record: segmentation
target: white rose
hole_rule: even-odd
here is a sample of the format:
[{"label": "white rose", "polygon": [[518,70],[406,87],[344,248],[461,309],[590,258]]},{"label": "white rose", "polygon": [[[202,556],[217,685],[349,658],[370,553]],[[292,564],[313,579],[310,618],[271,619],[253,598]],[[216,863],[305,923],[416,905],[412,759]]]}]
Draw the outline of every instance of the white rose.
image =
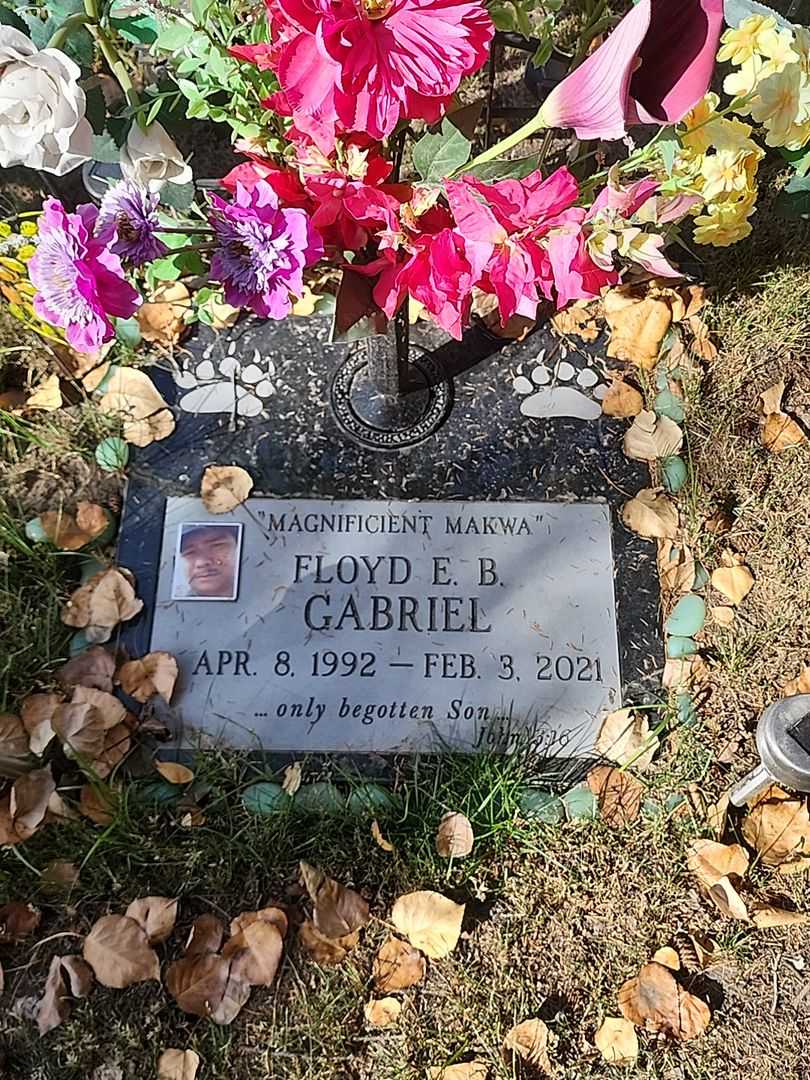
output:
[{"label": "white rose", "polygon": [[90,158],[92,147],[92,129],[85,117],[86,100],[84,92],[78,84],[80,68],[60,50],[51,48],[39,50],[28,37],[13,27],[2,25],[0,29],[0,167],[23,165],[61,176]]},{"label": "white rose", "polygon": [[192,171],[175,143],[160,123],[152,123],[145,132],[137,122],[133,122],[128,133],[126,143],[121,152],[120,164],[123,175],[154,192],[160,190],[166,182],[182,185],[192,181]]}]

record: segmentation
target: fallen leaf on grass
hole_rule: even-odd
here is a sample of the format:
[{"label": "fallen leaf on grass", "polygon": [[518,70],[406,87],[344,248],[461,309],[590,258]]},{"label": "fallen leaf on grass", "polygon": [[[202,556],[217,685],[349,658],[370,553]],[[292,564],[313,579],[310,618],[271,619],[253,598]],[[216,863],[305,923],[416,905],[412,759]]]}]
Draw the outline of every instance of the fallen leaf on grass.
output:
[{"label": "fallen leaf on grass", "polygon": [[54,693],[35,693],[27,696],[21,703],[20,712],[22,722],[28,734],[31,752],[40,757],[55,735],[52,725],[52,721],[55,710],[64,700],[62,695]]},{"label": "fallen leaf on grass", "polygon": [[149,896],[132,901],[124,914],[139,924],[146,934],[150,945],[161,943],[167,940],[174,928],[177,916],[178,900],[159,896]]},{"label": "fallen leaf on grass", "polygon": [[117,367],[107,380],[104,393],[99,402],[99,408],[103,413],[121,420],[123,424],[123,436],[126,441],[140,447],[144,447],[171,435],[175,428],[175,419],[165,401],[144,371],[131,367]]},{"label": "fallen leaf on grass", "polygon": [[677,534],[679,519],[676,506],[666,495],[653,489],[643,489],[632,499],[625,504],[622,510],[622,520],[626,527],[641,537],[653,539],[659,538],[674,539]]},{"label": "fallen leaf on grass", "polygon": [[739,605],[752,589],[754,584],[754,577],[750,570],[744,563],[743,558],[730,550],[726,549],[720,557],[723,565],[714,570],[711,576],[712,586],[716,589],[734,606]]},{"label": "fallen leaf on grass", "polygon": [[41,919],[41,912],[29,904],[19,901],[11,901],[0,908],[0,944],[6,944],[20,941],[35,931],[39,926]]},{"label": "fallen leaf on grass", "polygon": [[51,374],[42,381],[27,398],[25,402],[25,408],[38,409],[45,411],[54,411],[60,408],[63,403],[58,374]]},{"label": "fallen leaf on grass", "polygon": [[681,967],[681,962],[678,952],[670,946],[663,946],[656,950],[653,956],[653,961],[662,965],[673,971],[678,971]]},{"label": "fallen leaf on grass", "polygon": [[204,471],[201,483],[201,497],[205,507],[210,513],[219,514],[229,512],[247,499],[253,486],[253,480],[243,468],[236,466],[208,466]]},{"label": "fallen leaf on grass", "polygon": [[87,784],[82,787],[80,794],[79,809],[82,814],[97,824],[104,826],[111,824],[115,818],[118,807],[118,801],[116,793],[109,788]]},{"label": "fallen leaf on grass", "polygon": [[285,768],[282,786],[283,791],[290,797],[294,796],[301,786],[302,780],[302,766],[300,762],[296,762]]},{"label": "fallen leaf on grass", "polygon": [[716,840],[720,840],[724,834],[727,823],[730,799],[728,794],[724,794],[714,803],[706,807],[706,821],[708,826],[714,835]]},{"label": "fallen leaf on grass", "polygon": [[644,409],[644,402],[643,395],[636,387],[620,378],[614,378],[604,396],[601,405],[603,414],[617,418],[627,418],[636,416]]},{"label": "fallen leaf on grass", "polygon": [[719,351],[711,340],[708,327],[698,315],[694,314],[686,320],[693,335],[691,345],[692,351],[701,358],[710,362],[716,359]]},{"label": "fallen leaf on grass", "polygon": [[115,670],[115,660],[111,653],[101,645],[94,645],[70,660],[57,670],[56,675],[60,685],[67,689],[79,685],[111,693],[113,689],[113,678]]},{"label": "fallen leaf on grass", "polygon": [[74,687],[73,700],[58,705],[53,714],[52,723],[53,729],[63,746],[72,753],[81,755],[93,761],[101,757],[107,745],[107,735],[117,729],[122,723],[127,714],[125,706],[110,694],[87,687]]},{"label": "fallen leaf on grass", "polygon": [[158,1062],[158,1080],[195,1080],[200,1062],[200,1057],[192,1050],[169,1049],[163,1052]]},{"label": "fallen leaf on grass", "polygon": [[710,1010],[704,1002],[678,985],[671,971],[659,963],[652,962],[643,966],[637,976],[627,981],[618,991],[618,1003],[623,1016],[637,1027],[660,1033],[677,1040],[685,1041],[693,1039],[703,1034],[711,1019]]},{"label": "fallen leaf on grass", "polygon": [[778,453],[808,442],[806,433],[794,419],[782,410],[782,401],[785,390],[785,382],[782,380],[769,388],[760,395],[763,420],[760,434],[762,445],[771,452]]},{"label": "fallen leaf on grass", "polygon": [[470,854],[474,845],[474,836],[471,824],[468,818],[464,814],[451,812],[444,815],[440,822],[435,840],[437,853],[443,858],[464,857]]},{"label": "fallen leaf on grass", "polygon": [[83,998],[89,995],[93,986],[93,972],[89,965],[76,956],[56,956],[52,958],[43,996],[37,1006],[36,1015],[39,1032],[42,1037],[69,1018],[72,1003],[65,980],[66,976],[72,997]]},{"label": "fallen leaf on grass", "polygon": [[339,938],[329,938],[318,931],[311,920],[305,920],[300,927],[298,933],[299,943],[313,961],[324,967],[337,965],[341,963],[352,949],[356,947],[359,942],[359,930]]},{"label": "fallen leaf on grass", "polygon": [[178,675],[178,666],[175,657],[164,651],[156,651],[147,654],[141,658],[124,663],[118,670],[116,677],[123,691],[140,703],[144,703],[157,694],[169,705]]},{"label": "fallen leaf on grass", "polygon": [[185,945],[185,953],[186,957],[201,955],[211,952],[215,953],[219,951],[224,935],[225,930],[223,924],[216,916],[209,914],[204,914],[195,919]]},{"label": "fallen leaf on grass", "polygon": [[386,997],[381,999],[368,1001],[364,1008],[364,1015],[367,1022],[376,1027],[386,1027],[396,1022],[402,1010],[402,1003],[393,997]]},{"label": "fallen leaf on grass", "polygon": [[452,952],[458,942],[466,905],[460,905],[438,893],[426,890],[408,893],[397,899],[392,909],[391,920],[396,929],[406,937],[414,948],[419,949],[432,959],[440,959]]},{"label": "fallen leaf on grass", "polygon": [[245,980],[250,986],[271,986],[281,961],[283,950],[283,938],[278,928],[270,922],[258,920],[251,923],[228,940],[222,950],[222,957],[227,960],[232,959],[231,976]]},{"label": "fallen leaf on grass", "polygon": [[748,854],[740,845],[734,844],[729,845],[706,839],[700,839],[692,842],[688,850],[687,867],[719,910],[726,916],[747,922],[749,918],[746,906],[738,892],[735,882],[743,878],[748,869],[749,861]]},{"label": "fallen leaf on grass", "polygon": [[670,539],[658,539],[657,565],[661,587],[665,592],[677,595],[691,591],[695,581],[696,571],[696,564],[691,551],[686,545],[674,545]]},{"label": "fallen leaf on grass", "polygon": [[732,607],[720,605],[711,607],[708,611],[713,622],[722,627],[730,627],[735,622],[735,612]]},{"label": "fallen leaf on grass", "polygon": [[13,826],[18,836],[23,840],[30,839],[44,822],[50,799],[56,788],[49,763],[48,767],[31,771],[17,778],[12,787],[9,808]]},{"label": "fallen leaf on grass", "polygon": [[327,937],[333,939],[341,938],[351,934],[365,926],[370,917],[368,904],[357,892],[340,884],[306,862],[300,862],[301,879],[313,904],[313,923],[316,929]]},{"label": "fallen leaf on grass", "polygon": [[426,964],[424,956],[414,947],[399,939],[392,937],[381,946],[373,962],[372,975],[377,990],[384,993],[406,989],[422,981],[426,973]]},{"label": "fallen leaf on grass", "polygon": [[475,1060],[474,1061],[445,1066],[436,1066],[428,1068],[427,1073],[429,1080],[486,1080],[489,1076],[489,1067],[486,1062]]},{"label": "fallen leaf on grass", "polygon": [[602,765],[591,769],[587,776],[588,787],[598,800],[601,816],[607,825],[613,828],[620,828],[636,820],[639,813],[644,789],[642,784],[636,779],[620,769]]},{"label": "fallen leaf on grass", "polygon": [[590,302],[575,301],[551,317],[551,323],[555,330],[562,336],[575,335],[588,342],[594,341],[599,336],[600,328],[594,317],[594,313],[590,309]]},{"label": "fallen leaf on grass", "polygon": [[371,824],[371,833],[373,838],[379,847],[384,851],[390,853],[395,850],[394,845],[383,836],[379,823],[375,818]]},{"label": "fallen leaf on grass", "polygon": [[40,880],[43,885],[58,888],[70,888],[78,882],[80,875],[78,867],[72,862],[64,860],[53,860],[44,868]]},{"label": "fallen leaf on grass", "polygon": [[783,693],[785,697],[801,694],[806,694],[810,693],[810,665],[804,667],[797,677],[789,681],[783,688]]},{"label": "fallen leaf on grass", "polygon": [[75,551],[81,549],[103,534],[110,526],[110,517],[101,505],[81,500],[77,505],[77,511],[75,516],[60,510],[43,512],[39,517],[40,526],[50,542],[56,547],[62,550]]},{"label": "fallen leaf on grass", "polygon": [[594,749],[595,753],[603,756],[618,765],[624,766],[631,764],[641,771],[650,765],[659,744],[658,737],[650,735],[649,722],[643,714],[635,714],[630,707],[610,712],[603,720]]},{"label": "fallen leaf on grass", "polygon": [[155,770],[169,783],[175,785],[185,785],[191,783],[194,779],[194,772],[187,767],[177,762],[163,761],[155,761]]},{"label": "fallen leaf on grass", "polygon": [[67,625],[84,630],[88,641],[99,643],[109,640],[113,629],[122,621],[127,621],[139,613],[143,607],[143,601],[136,598],[132,580],[121,569],[109,568],[99,572],[72,594],[62,611],[62,621]]},{"label": "fallen leaf on grass", "polygon": [[13,714],[3,712],[0,716],[0,756],[11,758],[25,758],[29,751],[29,736],[21,718]]},{"label": "fallen leaf on grass", "polygon": [[743,838],[759,853],[764,864],[771,866],[777,866],[810,855],[810,819],[806,800],[791,795],[772,784],[748,810],[742,824]]},{"label": "fallen leaf on grass", "polygon": [[190,292],[182,282],[170,282],[158,287],[147,302],[143,303],[136,313],[136,317],[142,336],[146,341],[167,347],[171,347],[179,341],[188,325],[184,318],[191,309]]},{"label": "fallen leaf on grass", "polygon": [[651,370],[657,362],[662,343],[672,322],[672,311],[669,303],[664,299],[642,293],[632,287],[621,286],[608,290],[603,297],[604,311],[611,333],[606,355],[634,363],[644,370]]},{"label": "fallen leaf on grass", "polygon": [[633,1024],[627,1019],[623,1017],[606,1017],[595,1034],[594,1043],[607,1063],[620,1065],[633,1063],[637,1059],[639,1051],[638,1038]]},{"label": "fallen leaf on grass", "polygon": [[106,915],[97,921],[85,939],[83,949],[84,958],[93,970],[98,981],[104,986],[121,989],[140,982],[160,979],[160,965],[158,956],[151,947],[145,930],[136,920],[125,915]]},{"label": "fallen leaf on grass", "polygon": [[755,926],[760,929],[766,929],[797,925],[806,925],[810,923],[810,913],[806,913],[780,908],[770,904],[758,903],[753,905],[751,918]]},{"label": "fallen leaf on grass", "polygon": [[[231,959],[217,953],[223,932],[222,924],[214,916],[206,915],[196,919],[186,947],[185,956],[170,965],[166,973],[166,988],[183,1012],[210,1019],[225,1026],[233,1021],[250,996],[251,985],[235,973],[234,969],[240,957],[247,954],[237,950]],[[274,930],[269,924],[263,924]]]},{"label": "fallen leaf on grass", "polygon": [[625,455],[633,460],[652,461],[678,454],[683,442],[683,433],[678,424],[668,417],[664,416],[657,417],[654,411],[642,411],[635,418],[634,422],[625,433],[623,445]]},{"label": "fallen leaf on grass", "polygon": [[502,1046],[503,1054],[508,1064],[512,1064],[516,1058],[549,1075],[553,1070],[548,1055],[548,1028],[540,1018],[532,1018],[517,1024],[507,1033]]}]

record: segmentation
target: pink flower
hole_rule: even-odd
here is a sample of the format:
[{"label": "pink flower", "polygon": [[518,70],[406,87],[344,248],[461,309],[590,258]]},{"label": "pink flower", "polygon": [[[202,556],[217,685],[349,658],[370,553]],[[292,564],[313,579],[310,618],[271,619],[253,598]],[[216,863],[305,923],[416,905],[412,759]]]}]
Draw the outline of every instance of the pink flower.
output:
[{"label": "pink flower", "polygon": [[107,243],[116,237],[94,238],[93,233],[99,211],[90,204],[79,206],[76,213],[68,213],[57,199],[46,199],[39,221],[39,240],[36,253],[29,262],[29,278],[38,291],[32,303],[38,315],[46,321],[65,330],[68,343],[79,352],[92,352],[114,336],[115,329],[110,317],[129,318],[141,302],[138,293],[125,281],[119,257],[110,250]]},{"label": "pink flower", "polygon": [[620,139],[626,135],[628,125],[642,123],[666,124],[680,121],[703,96],[710,85],[723,21],[723,0],[638,0],[601,46],[552,91],[537,114],[545,127],[573,128],[581,139]]},{"label": "pink flower", "polygon": [[497,296],[503,326],[514,313],[533,318],[542,293],[548,299],[555,299],[559,308],[574,298],[589,298],[597,295],[602,285],[618,279],[618,275],[606,275],[590,258],[585,247],[582,227],[586,211],[573,206],[579,194],[576,180],[566,168],[561,168],[545,180],[538,170],[522,180],[504,180],[489,185],[471,177],[446,183],[447,196],[459,232],[468,241],[483,245],[486,251],[481,287]]},{"label": "pink flower", "polygon": [[402,117],[438,121],[463,77],[477,70],[485,62],[494,27],[482,0],[267,0],[273,35],[273,59],[284,98],[297,126],[326,151],[339,130],[365,132],[380,140],[391,132]]}]

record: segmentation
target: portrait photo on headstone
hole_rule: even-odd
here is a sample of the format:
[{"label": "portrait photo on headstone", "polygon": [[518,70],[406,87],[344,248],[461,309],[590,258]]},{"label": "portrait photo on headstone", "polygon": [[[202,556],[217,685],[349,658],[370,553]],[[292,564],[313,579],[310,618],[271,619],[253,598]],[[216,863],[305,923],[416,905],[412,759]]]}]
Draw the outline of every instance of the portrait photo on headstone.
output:
[{"label": "portrait photo on headstone", "polygon": [[197,521],[178,524],[171,595],[173,600],[207,600],[234,601],[238,595],[243,524],[236,522],[213,522]]}]

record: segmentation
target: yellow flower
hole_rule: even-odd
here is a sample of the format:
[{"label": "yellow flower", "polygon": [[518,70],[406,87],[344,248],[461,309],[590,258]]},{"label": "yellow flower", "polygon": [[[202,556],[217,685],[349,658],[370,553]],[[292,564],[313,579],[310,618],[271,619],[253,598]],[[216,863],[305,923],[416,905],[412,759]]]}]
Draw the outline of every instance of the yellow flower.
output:
[{"label": "yellow flower", "polygon": [[761,45],[761,52],[774,66],[774,70],[780,71],[789,64],[798,63],[800,59],[799,53],[793,48],[794,38],[790,30],[784,29],[777,32],[773,38],[769,38]]},{"label": "yellow flower", "polygon": [[793,124],[784,134],[784,140],[780,145],[784,146],[787,150],[794,151],[802,149],[810,140],[810,121],[806,121],[802,124]]},{"label": "yellow flower", "polygon": [[13,302],[8,304],[8,309],[11,315],[17,319],[22,321],[26,321],[26,314],[23,308],[19,305]]},{"label": "yellow flower", "polygon": [[10,225],[6,222],[0,222],[0,238],[4,239],[9,237],[12,232]]},{"label": "yellow flower", "polygon": [[776,20],[772,17],[760,15],[752,15],[741,22],[738,27],[727,30],[721,37],[722,45],[717,55],[718,62],[730,61],[738,67],[757,53],[765,53],[766,49],[776,50],[778,46],[778,36],[776,30]]},{"label": "yellow flower", "polygon": [[31,220],[27,220],[22,222],[19,228],[19,231],[22,236],[28,237],[32,237],[36,235],[38,231],[38,227],[36,222]]},{"label": "yellow flower", "polygon": [[798,25],[795,29],[794,48],[798,53],[800,65],[804,73],[810,75],[810,29]]},{"label": "yellow flower", "polygon": [[732,193],[745,191],[748,186],[748,175],[744,167],[744,156],[733,150],[720,150],[715,153],[704,157],[702,167],[704,182],[702,193],[707,202],[713,202],[721,196]]},{"label": "yellow flower", "polygon": [[793,64],[763,80],[759,87],[759,99],[753,104],[751,112],[754,119],[759,123],[763,123],[767,130],[766,143],[770,146],[783,146],[794,125],[802,124],[810,118],[810,81],[802,71],[799,64]]},{"label": "yellow flower", "polygon": [[752,106],[758,99],[756,91],[761,81],[777,71],[777,67],[770,61],[764,61],[758,56],[754,56],[745,62],[739,69],[727,75],[723,83],[723,91],[733,98],[744,98],[753,95],[747,103],[736,106],[735,111],[743,115],[750,114]]},{"label": "yellow flower", "polygon": [[719,101],[718,95],[710,92],[684,117],[682,122],[688,130],[681,137],[681,144],[694,154],[703,154],[712,144],[711,133],[713,127],[720,118],[716,112]]},{"label": "yellow flower", "polygon": [[719,247],[725,247],[738,242],[751,234],[752,227],[747,218],[753,209],[753,199],[713,204],[708,207],[709,214],[696,217],[695,222],[694,241],[698,244],[707,244]]},{"label": "yellow flower", "polygon": [[37,249],[35,245],[31,244],[27,244],[20,247],[17,252],[18,258],[23,261],[27,261],[35,254]]},{"label": "yellow flower", "polygon": [[755,154],[760,157],[764,155],[764,151],[750,138],[753,128],[749,125],[736,119],[720,118],[712,127],[712,145],[718,150],[732,150],[740,153]]}]

